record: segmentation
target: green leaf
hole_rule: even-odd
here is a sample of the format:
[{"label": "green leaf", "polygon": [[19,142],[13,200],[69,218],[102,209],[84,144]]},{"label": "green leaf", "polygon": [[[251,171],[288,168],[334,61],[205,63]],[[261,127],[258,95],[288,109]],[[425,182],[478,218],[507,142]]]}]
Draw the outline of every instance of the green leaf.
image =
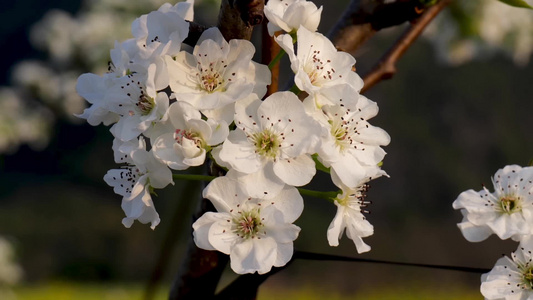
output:
[{"label": "green leaf", "polygon": [[523,0],[497,0],[501,2],[502,2],[511,6],[525,8],[533,9],[533,7],[528,4],[528,3]]}]

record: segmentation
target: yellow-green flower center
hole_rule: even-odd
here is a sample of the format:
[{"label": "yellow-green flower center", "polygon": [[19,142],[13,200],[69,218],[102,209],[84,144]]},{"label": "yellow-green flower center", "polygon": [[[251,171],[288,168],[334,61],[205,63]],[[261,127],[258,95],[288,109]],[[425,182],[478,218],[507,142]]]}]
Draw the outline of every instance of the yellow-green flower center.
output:
[{"label": "yellow-green flower center", "polygon": [[143,116],[146,115],[150,114],[150,113],[155,106],[155,104],[154,99],[146,95],[142,94],[140,95],[139,101],[135,104]]},{"label": "yellow-green flower center", "polygon": [[233,218],[234,232],[240,237],[244,239],[255,238],[260,232],[264,225],[262,224],[260,216],[260,209],[251,209],[253,210],[240,212],[238,217]]},{"label": "yellow-green flower center", "polygon": [[521,208],[520,198],[513,195],[508,195],[500,198],[500,205],[502,212],[509,214],[511,214],[517,211],[520,211],[522,207]]},{"label": "yellow-green flower center", "polygon": [[525,265],[520,265],[519,263],[518,267],[520,270],[522,274],[522,288],[531,289],[533,289],[533,268],[530,264],[526,263]]},{"label": "yellow-green flower center", "polygon": [[201,76],[201,81],[203,85],[203,88],[209,93],[211,93],[215,91],[224,84],[224,79],[218,74],[220,73],[211,73],[213,74],[209,74]]},{"label": "yellow-green flower center", "polygon": [[345,148],[349,147],[351,140],[350,136],[348,134],[348,127],[345,121],[339,120],[330,120],[329,122],[331,125],[331,133],[334,138],[335,138],[335,142],[336,144],[340,149],[342,152]]},{"label": "yellow-green flower center", "polygon": [[181,144],[184,138],[190,140],[194,142],[198,148],[206,148],[207,145],[199,133],[191,131],[179,129],[178,128],[175,132],[174,137],[177,143]]},{"label": "yellow-green flower center", "polygon": [[255,133],[251,138],[255,146],[255,152],[264,157],[275,159],[278,155],[280,150],[281,143],[281,139],[278,134],[274,133],[268,129],[263,130],[265,131]]}]

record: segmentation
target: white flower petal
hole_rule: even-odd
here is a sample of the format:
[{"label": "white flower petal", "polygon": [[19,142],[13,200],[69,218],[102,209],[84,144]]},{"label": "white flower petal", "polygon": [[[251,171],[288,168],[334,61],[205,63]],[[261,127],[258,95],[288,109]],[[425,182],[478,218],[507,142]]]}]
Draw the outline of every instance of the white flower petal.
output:
[{"label": "white flower petal", "polygon": [[217,250],[209,242],[208,235],[209,237],[209,231],[212,225],[220,220],[221,215],[213,212],[206,212],[199,218],[194,222],[192,226],[194,231],[193,230],[193,235],[195,243],[199,248],[207,250]]},{"label": "white flower petal", "polygon": [[217,250],[223,253],[227,254],[231,254],[235,246],[239,244],[239,238],[232,232],[232,228],[231,215],[222,213],[217,216],[219,220],[213,223],[208,232],[208,240],[211,245]]},{"label": "white flower petal", "polygon": [[310,182],[316,173],[315,164],[310,156],[304,154],[294,158],[285,159],[281,159],[273,163],[273,168],[274,172],[281,180],[287,184],[294,186],[302,186]]},{"label": "white flower petal", "polygon": [[272,167],[272,163],[267,163],[264,168],[259,169],[257,172],[249,174],[239,176],[238,179],[241,183],[244,188],[249,195],[255,198],[267,198],[273,197],[279,193],[286,184],[280,179],[277,176],[274,172]]},{"label": "white flower petal", "polygon": [[470,242],[479,242],[484,240],[490,236],[493,233],[491,229],[487,226],[477,226],[469,222],[464,222],[457,224],[466,240]]}]

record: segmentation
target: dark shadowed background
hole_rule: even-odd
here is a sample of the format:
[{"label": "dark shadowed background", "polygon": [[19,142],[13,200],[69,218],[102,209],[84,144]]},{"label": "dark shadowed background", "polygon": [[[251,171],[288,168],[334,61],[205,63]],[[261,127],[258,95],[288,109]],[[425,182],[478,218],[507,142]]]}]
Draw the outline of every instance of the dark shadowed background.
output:
[{"label": "dark shadowed background", "polygon": [[[456,227],[462,216],[450,206],[459,193],[470,188],[480,190],[482,182],[491,187],[490,177],[500,168],[509,164],[526,165],[533,157],[533,100],[533,68],[531,64],[519,67],[506,57],[496,55],[490,59],[452,67],[438,61],[429,42],[421,37],[398,64],[398,72],[392,80],[378,84],[365,95],[379,104],[380,112],[370,123],[386,130],[392,138],[383,167],[391,177],[373,181],[367,198],[373,202],[368,218],[375,227],[374,235],[364,240],[373,247],[371,252],[359,256],[351,240],[344,238],[337,249],[327,245],[326,230],[335,213],[335,207],[319,199],[306,199],[304,213],[296,223],[303,228],[295,247],[307,251],[406,262],[490,268],[502,254],[516,249],[517,244],[492,237],[482,243],[468,243]],[[189,184],[180,182],[159,192],[154,201],[162,222],[153,232],[148,226],[136,222],[129,230],[123,227],[120,199],[102,179],[107,170],[115,167],[111,150],[112,136],[105,126],[92,127],[85,123],[75,124],[60,119],[55,123],[50,144],[40,152],[23,145],[16,153],[0,155],[0,235],[8,237],[14,244],[27,282],[44,282],[61,279],[87,281],[146,281],[150,276],[164,239],[169,231],[177,242],[164,279],[167,284],[177,271],[190,233],[190,213],[199,197],[182,197]],[[264,288],[316,286],[348,292],[363,288],[397,289],[403,286],[417,285],[444,290],[457,287],[478,289],[480,274],[361,263],[297,261],[288,268],[269,279]],[[79,1],[24,1],[4,2],[0,17],[0,47],[2,51],[0,85],[9,85],[11,67],[20,60],[45,57],[45,53],[33,50],[28,40],[29,27],[53,7],[75,13],[80,7]],[[402,31],[403,27],[382,32],[356,54],[358,74],[365,74]],[[320,32],[326,34],[347,1],[313,1],[318,4],[325,3]],[[312,181],[316,189],[334,188],[327,176],[319,176]]]}]

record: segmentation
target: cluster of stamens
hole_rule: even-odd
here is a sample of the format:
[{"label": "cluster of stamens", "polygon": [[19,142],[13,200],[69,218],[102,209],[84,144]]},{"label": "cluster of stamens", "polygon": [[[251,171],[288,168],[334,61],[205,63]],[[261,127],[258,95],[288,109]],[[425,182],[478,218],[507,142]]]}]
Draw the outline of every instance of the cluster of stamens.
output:
[{"label": "cluster of stamens", "polygon": [[[363,142],[355,140],[354,135],[359,135],[360,133],[358,129],[359,122],[353,118],[348,119],[343,116],[339,117],[337,113],[330,117],[329,122],[331,126],[330,132],[335,139],[336,144],[339,148],[341,152],[348,148],[358,149],[358,144],[360,150],[364,151],[365,147],[362,146]],[[348,115],[349,111],[345,113]]]},{"label": "cluster of stamens", "polygon": [[[526,251],[523,247],[520,249],[525,256],[527,256],[526,261],[522,261],[513,251],[511,254],[512,259],[517,269],[512,268],[511,270],[507,265],[503,267],[509,271],[508,278],[515,278],[516,281],[512,283],[507,281],[507,285],[513,288],[517,288],[521,290],[533,290],[533,266],[531,257],[532,253],[530,250]],[[511,293],[514,294],[515,290],[511,289]]]},{"label": "cluster of stamens", "polygon": [[[504,214],[511,214],[522,211],[523,206],[524,202],[522,197],[520,194],[520,188],[518,182],[525,182],[523,178],[521,178],[514,184],[509,183],[504,186],[502,186],[501,176],[498,174],[494,181],[495,188],[496,190],[494,194],[489,193],[486,187],[483,184],[484,193],[480,193],[481,198],[485,198],[486,200],[485,206],[489,206],[493,207],[498,211]],[[510,180],[511,176],[509,174],[506,179]],[[521,190],[525,189],[524,185]],[[515,172],[513,169],[513,173]]]},{"label": "cluster of stamens", "polygon": [[[342,198],[337,197],[335,200],[341,205],[345,206],[349,206],[353,209],[358,208],[361,213],[369,214],[371,212],[366,209],[372,202],[366,199],[368,190],[369,190],[370,186],[369,184],[364,184],[360,186],[355,190],[351,193],[347,194]],[[364,215],[362,219],[367,219]]]},{"label": "cluster of stamens", "polygon": [[[207,57],[207,54],[198,54],[199,58],[198,57],[196,79],[198,83],[200,88],[210,93],[218,91],[224,91],[226,84],[225,74],[228,64],[223,60],[218,61],[214,62],[204,63],[201,62],[202,58]],[[230,82],[233,80],[229,77],[226,81]],[[235,72],[230,75],[235,77]]]},{"label": "cluster of stamens", "polygon": [[262,231],[264,225],[260,216],[260,208],[256,208],[248,211],[239,211],[237,216],[232,219],[233,225],[233,232],[238,236],[244,239],[255,238],[260,239],[260,235],[266,234],[266,232]]},{"label": "cluster of stamens", "polygon": [[[145,93],[140,81],[136,81],[134,78],[134,73],[127,75],[130,80],[125,85],[121,86],[121,89],[125,90],[127,96],[131,98],[134,105],[139,113],[144,116],[149,114],[155,106],[155,103],[153,98],[145,94]],[[128,114],[132,116],[137,113],[133,110],[129,110]],[[138,90],[138,97],[134,98]],[[123,106],[122,104],[119,104],[119,108]]]},{"label": "cluster of stamens", "polygon": [[198,133],[186,130],[181,129],[177,129],[175,132],[174,137],[176,143],[181,144],[184,138],[190,140],[194,142],[198,148],[203,148],[204,146],[204,142],[203,140]]},{"label": "cluster of stamens", "polygon": [[[333,80],[336,72],[334,68],[329,65],[332,60],[328,59],[324,61],[321,57],[321,50],[313,50],[313,53],[307,61],[304,67],[304,70],[307,74],[312,85],[319,86],[324,82],[322,81]],[[338,75],[339,78],[342,78],[342,75]],[[313,47],[313,45],[310,46]]]},{"label": "cluster of stamens", "polygon": [[255,146],[255,153],[256,153],[264,157],[275,159],[279,154],[282,139],[280,139],[279,135],[273,132],[269,128],[262,131],[255,133],[250,136],[251,141]]},{"label": "cluster of stamens", "polygon": [[502,196],[499,200],[501,211],[508,214],[511,214],[517,211],[520,211],[522,207],[521,208],[521,203],[520,199],[522,199],[518,196],[510,195],[505,195],[507,196]]},{"label": "cluster of stamens", "polygon": [[141,90],[141,94],[140,94],[138,102],[135,104],[141,113],[141,115],[147,115],[151,112],[155,105],[153,98],[152,98],[148,96],[143,93],[143,90]]},{"label": "cluster of stamens", "polygon": [[113,62],[112,61],[108,61],[108,69],[107,73],[111,73],[115,72],[116,68]]}]

